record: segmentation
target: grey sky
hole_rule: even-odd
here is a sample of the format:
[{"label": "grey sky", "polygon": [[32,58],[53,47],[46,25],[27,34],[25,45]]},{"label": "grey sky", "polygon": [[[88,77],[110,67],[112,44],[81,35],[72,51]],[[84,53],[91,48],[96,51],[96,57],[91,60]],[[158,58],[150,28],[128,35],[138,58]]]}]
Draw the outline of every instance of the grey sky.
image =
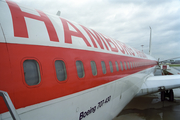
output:
[{"label": "grey sky", "polygon": [[22,4],[38,9],[39,9],[51,14],[56,14],[59,9],[61,12],[61,17],[74,21],[87,27],[91,28],[112,38],[123,42],[128,44],[133,47],[137,49],[142,50],[141,45],[144,45],[143,49],[145,53],[148,53],[149,41],[149,25],[152,29],[152,57],[164,59],[171,58],[175,57],[180,56],[180,0],[12,0],[17,1]]}]

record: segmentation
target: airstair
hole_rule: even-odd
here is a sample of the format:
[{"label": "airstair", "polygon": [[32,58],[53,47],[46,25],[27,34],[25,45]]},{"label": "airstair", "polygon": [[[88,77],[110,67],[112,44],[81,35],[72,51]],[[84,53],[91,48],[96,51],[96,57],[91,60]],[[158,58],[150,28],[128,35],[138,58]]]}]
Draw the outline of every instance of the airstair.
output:
[{"label": "airstair", "polygon": [[0,95],[3,99],[11,115],[13,119],[14,120],[21,120],[12,102],[7,92],[3,91],[0,90]]}]

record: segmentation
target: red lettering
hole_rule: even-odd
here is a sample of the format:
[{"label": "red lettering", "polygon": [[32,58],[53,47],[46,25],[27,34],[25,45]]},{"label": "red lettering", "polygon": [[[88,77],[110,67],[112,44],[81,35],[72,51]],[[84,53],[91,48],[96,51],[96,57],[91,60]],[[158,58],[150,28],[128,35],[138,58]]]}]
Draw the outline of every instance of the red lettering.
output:
[{"label": "red lettering", "polygon": [[41,11],[36,10],[38,11],[37,12],[41,15],[39,16],[35,15],[21,11],[20,7],[15,3],[11,1],[6,1],[10,9],[12,17],[14,32],[14,36],[17,37],[21,37],[28,38],[28,32],[25,20],[24,16],[25,17],[26,17],[37,20],[42,21],[43,21],[47,29],[47,31],[49,35],[50,40],[55,42],[59,42],[59,40],[56,32],[54,27],[52,23],[46,14]]},{"label": "red lettering", "polygon": [[[81,25],[81,26],[86,32],[90,38],[95,48],[97,48],[97,46],[94,40],[95,39],[99,45],[101,49],[104,49],[102,42],[102,40],[105,45],[107,49],[108,50],[109,50],[107,46],[99,34],[93,30],[91,30],[95,33],[94,34],[88,29],[85,27]],[[93,38],[94,38],[94,39],[93,40]]]},{"label": "red lettering", "polygon": [[[65,43],[69,43],[72,44],[72,37],[70,36],[74,36],[79,37],[83,39],[87,46],[91,47],[91,46],[87,39],[86,38],[78,28],[70,22],[62,18],[60,18],[63,24],[64,29]],[[76,31],[75,33],[75,31],[71,31],[68,26],[69,23]]]},{"label": "red lettering", "polygon": [[120,45],[124,50],[128,55],[130,53],[127,51],[127,47],[124,43],[120,43]]},{"label": "red lettering", "polygon": [[[103,42],[107,50],[109,50],[109,49],[107,45],[104,41],[102,37],[96,32],[93,30],[92,30],[94,33],[96,37],[96,39],[99,45],[102,46],[103,46],[102,43]],[[101,41],[102,41],[102,42],[101,43]],[[103,48],[104,50],[104,47]]]},{"label": "red lettering", "polygon": [[138,50],[134,49],[138,56],[139,56],[139,54]]},{"label": "red lettering", "polygon": [[124,51],[125,50],[127,54],[135,56],[135,54],[132,49],[127,46],[125,45],[127,44],[121,43],[120,44],[120,45],[123,49],[124,47]]},{"label": "red lettering", "polygon": [[147,56],[141,51],[134,49],[138,56],[139,57],[147,58]]},{"label": "red lettering", "polygon": [[[118,52],[118,50],[116,46],[110,39],[106,37],[101,34],[101,35],[106,41],[110,47],[112,51],[117,52]],[[114,47],[113,48],[111,44],[113,44]]]},{"label": "red lettering", "polygon": [[[93,38],[94,37],[95,37],[91,31],[85,27],[81,25],[80,25],[86,32],[90,38],[95,48],[97,48],[97,46]],[[103,47],[102,45],[101,47]],[[93,36],[93,37],[92,38],[92,36]]]},{"label": "red lettering", "polygon": [[123,43],[121,44],[125,50],[127,54],[131,55],[129,51],[128,52],[128,47]]},{"label": "red lettering", "polygon": [[125,51],[121,45],[121,42],[119,41],[115,41],[117,44],[117,46],[122,53],[125,54]]},{"label": "red lettering", "polygon": [[135,56],[135,54],[132,49],[128,47],[128,49],[131,54],[131,55]]}]

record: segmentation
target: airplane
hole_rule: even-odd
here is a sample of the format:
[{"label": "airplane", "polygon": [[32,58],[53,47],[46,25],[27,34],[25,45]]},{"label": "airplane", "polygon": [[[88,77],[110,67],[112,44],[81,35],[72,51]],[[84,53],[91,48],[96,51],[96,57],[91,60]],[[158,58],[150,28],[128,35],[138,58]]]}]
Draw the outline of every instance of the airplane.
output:
[{"label": "airplane", "polygon": [[91,29],[56,15],[51,15],[35,9],[27,7],[15,2],[7,0],[0,0],[0,57],[1,55],[0,64],[0,120],[111,120],[116,117],[131,100],[135,97],[161,91],[161,99],[164,100],[167,93],[170,100],[174,100],[173,93],[173,89],[180,87],[180,76],[176,75],[154,76],[154,72],[158,63],[158,62],[155,58],[117,40],[115,40]]}]

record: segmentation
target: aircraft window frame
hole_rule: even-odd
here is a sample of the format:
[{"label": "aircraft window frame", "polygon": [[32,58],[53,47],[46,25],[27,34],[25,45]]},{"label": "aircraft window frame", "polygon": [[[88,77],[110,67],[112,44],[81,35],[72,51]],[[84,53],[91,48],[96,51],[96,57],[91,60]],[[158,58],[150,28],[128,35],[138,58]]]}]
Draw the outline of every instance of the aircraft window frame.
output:
[{"label": "aircraft window frame", "polygon": [[91,64],[91,68],[93,76],[96,76],[97,74],[97,69],[95,61],[91,61],[90,64]]},{"label": "aircraft window frame", "polygon": [[23,68],[25,83],[29,86],[34,86],[39,85],[41,81],[41,77],[39,64],[36,60],[32,59],[27,59],[23,61]]},{"label": "aircraft window frame", "polygon": [[113,73],[113,66],[111,61],[109,61],[109,64],[111,73]]},{"label": "aircraft window frame", "polygon": [[123,64],[120,60],[121,69],[123,72]]},{"label": "aircraft window frame", "polygon": [[84,66],[82,61],[78,60],[76,62],[76,67],[77,73],[79,78],[84,78],[85,76]]},{"label": "aircraft window frame", "polygon": [[126,62],[124,62],[125,70],[127,70],[127,67]]},{"label": "aircraft window frame", "polygon": [[119,71],[119,67],[117,61],[115,61],[116,69],[118,71]]},{"label": "aircraft window frame", "polygon": [[65,81],[67,79],[67,75],[66,66],[63,60],[56,60],[54,63],[56,72],[56,76],[59,81]]},{"label": "aircraft window frame", "polygon": [[102,70],[103,74],[106,74],[107,73],[106,66],[105,62],[103,61],[101,61]]}]

